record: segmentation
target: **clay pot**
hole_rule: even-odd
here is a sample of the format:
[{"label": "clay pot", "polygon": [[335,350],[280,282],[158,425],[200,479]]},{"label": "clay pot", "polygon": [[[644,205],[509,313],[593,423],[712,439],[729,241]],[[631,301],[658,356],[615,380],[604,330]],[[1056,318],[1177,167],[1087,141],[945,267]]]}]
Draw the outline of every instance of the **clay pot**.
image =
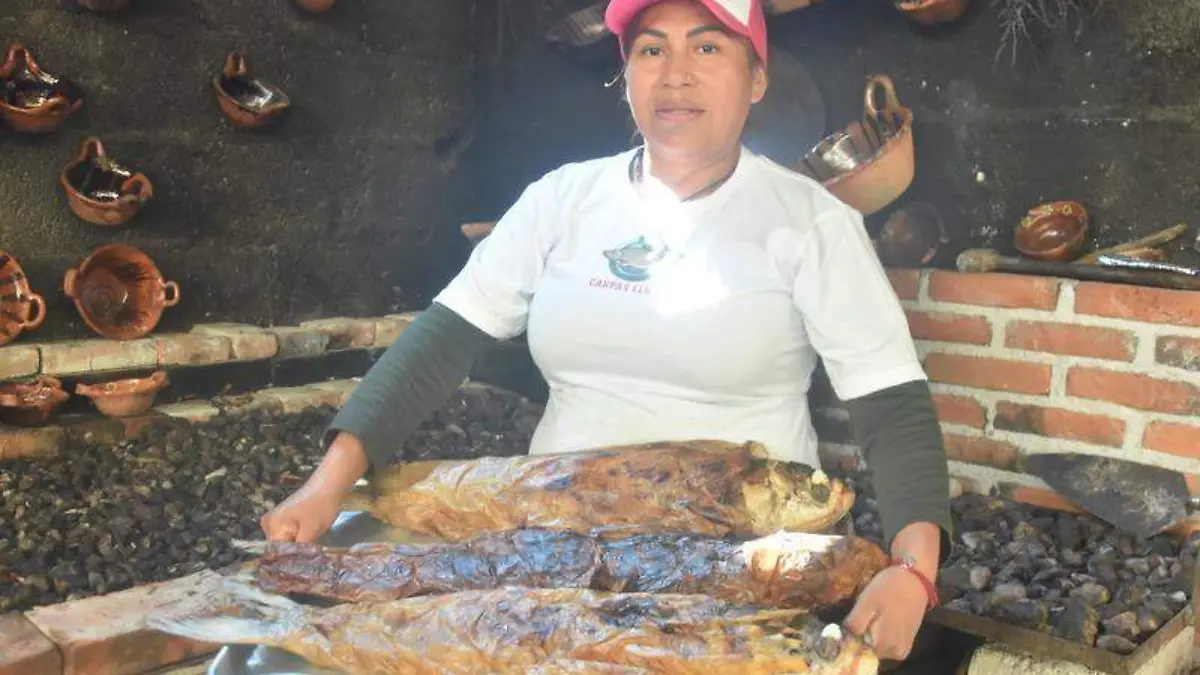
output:
[{"label": "clay pot", "polygon": [[100,140],[94,137],[89,137],[83,141],[75,158],[60,171],[60,181],[72,210],[78,217],[92,224],[103,226],[114,226],[123,224],[132,218],[153,195],[153,187],[148,178],[141,173],[132,172],[108,156]]},{"label": "clay pot", "polygon": [[893,4],[899,10],[909,19],[918,23],[929,26],[957,21],[966,11],[968,4],[968,0],[901,0]]},{"label": "clay pot", "polygon": [[124,245],[108,245],[95,250],[78,268],[69,269],[64,276],[64,293],[73,300],[79,313],[90,328],[103,337],[118,340],[127,340],[141,337],[151,332],[157,324],[164,309],[176,305],[180,297],[179,286],[174,282],[165,281],[151,259],[138,249]]},{"label": "clay pot", "polygon": [[42,71],[31,53],[21,43],[13,43],[8,48],[5,60],[0,66],[0,118],[18,132],[30,134],[46,134],[56,131],[62,124],[79,110],[83,103],[81,92],[71,81]]},{"label": "clay pot", "polygon": [[327,12],[336,4],[336,0],[296,0],[297,5],[306,12],[313,14],[321,14]]},{"label": "clay pot", "polygon": [[1059,261],[1071,260],[1079,253],[1087,237],[1089,218],[1086,209],[1078,202],[1058,201],[1042,205],[1030,210],[1017,226],[1014,238],[1015,247],[1022,255],[1040,260]]},{"label": "clay pot", "polygon": [[460,230],[472,245],[476,245],[489,235],[495,227],[496,222],[473,222],[471,223],[465,223],[460,226]]},{"label": "clay pot", "polygon": [[98,12],[110,12],[123,10],[129,7],[131,0],[76,0],[77,4],[90,10]]},{"label": "clay pot", "polygon": [[876,248],[881,260],[886,266],[899,267],[914,267],[928,264],[934,257],[941,246],[949,241],[942,218],[936,208],[925,202],[917,202],[904,206],[890,215],[883,228],[876,244]]},{"label": "clay pot", "polygon": [[[876,75],[869,78],[864,94],[864,120],[847,125],[846,133],[860,143],[867,142],[878,148],[873,155],[864,159],[851,170],[823,182],[824,186],[839,199],[864,215],[870,215],[885,207],[903,194],[911,184],[915,171],[912,126],[913,118],[911,110],[900,105],[892,81],[886,75]],[[879,108],[875,101],[877,88],[882,88],[885,95],[885,105]]]},{"label": "clay pot", "polygon": [[79,383],[76,387],[76,394],[90,398],[97,409],[106,416],[117,419],[137,416],[147,412],[152,406],[157,393],[168,385],[168,375],[163,371],[157,371],[148,377],[123,379],[92,385]]},{"label": "clay pot", "polygon": [[45,302],[41,296],[32,292],[27,279],[17,260],[5,251],[0,250],[0,345],[6,344],[14,339],[24,330],[32,330],[37,328],[43,323],[45,316]]},{"label": "clay pot", "polygon": [[61,406],[70,396],[62,387],[59,379],[43,376],[31,382],[8,382],[0,384],[0,422],[15,426],[35,426],[43,424],[54,417]]},{"label": "clay pot", "polygon": [[237,52],[231,52],[227,55],[223,70],[213,77],[213,84],[220,109],[226,118],[236,126],[243,128],[255,128],[276,122],[284,112],[291,107],[291,100],[281,89],[267,82],[249,76],[245,58]]}]

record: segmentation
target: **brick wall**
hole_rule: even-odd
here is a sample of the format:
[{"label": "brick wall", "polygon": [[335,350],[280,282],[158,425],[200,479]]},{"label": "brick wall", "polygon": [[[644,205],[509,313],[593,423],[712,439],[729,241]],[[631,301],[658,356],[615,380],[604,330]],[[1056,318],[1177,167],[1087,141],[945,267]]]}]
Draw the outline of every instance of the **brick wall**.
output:
[{"label": "brick wall", "polygon": [[[933,391],[953,474],[971,479],[982,490],[995,485],[1044,487],[1041,481],[1020,473],[1025,454],[1048,451],[1076,451],[1135,460],[1200,475],[1200,293],[1012,275],[896,270],[888,272],[905,310]],[[830,405],[815,417],[828,453],[854,452],[844,432],[845,412]]]}]

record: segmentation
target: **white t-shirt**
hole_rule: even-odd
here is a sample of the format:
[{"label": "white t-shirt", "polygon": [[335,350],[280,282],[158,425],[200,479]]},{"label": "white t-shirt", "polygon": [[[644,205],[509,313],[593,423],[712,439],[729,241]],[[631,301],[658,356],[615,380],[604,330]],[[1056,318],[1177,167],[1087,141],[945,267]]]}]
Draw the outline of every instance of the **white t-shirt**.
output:
[{"label": "white t-shirt", "polygon": [[531,454],[562,452],[661,440],[714,439],[763,442],[774,457],[820,466],[806,395],[819,356],[838,395],[845,400],[924,377],[901,307],[856,212],[813,181],[744,149],[734,175],[714,193],[683,203],[646,171],[642,184],[631,183],[628,170],[636,149],[610,157],[564,165],[531,184],[471,255],[463,270],[435,299],[483,331],[503,341],[526,331],[532,355],[549,386],[548,406],[532,441]]}]

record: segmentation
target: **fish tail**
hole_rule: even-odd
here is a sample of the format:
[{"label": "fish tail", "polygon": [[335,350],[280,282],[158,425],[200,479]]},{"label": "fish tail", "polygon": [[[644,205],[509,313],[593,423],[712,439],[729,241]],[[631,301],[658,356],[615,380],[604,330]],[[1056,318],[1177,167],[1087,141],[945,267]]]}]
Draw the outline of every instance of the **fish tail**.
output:
[{"label": "fish tail", "polygon": [[303,610],[303,606],[290,600],[283,596],[267,593],[237,579],[229,578],[223,584],[225,590],[231,597],[236,607],[240,609],[255,612],[268,619],[282,619],[286,614]]},{"label": "fish tail", "polygon": [[200,618],[184,618],[178,619],[160,616],[149,616],[147,620],[147,626],[156,631],[201,642],[216,644],[254,644],[267,645],[272,644],[275,633],[275,623],[263,620],[228,617]]},{"label": "fish tail", "polygon": [[220,644],[225,643],[272,645],[277,643],[283,632],[282,627],[287,625],[288,617],[304,611],[302,606],[284,597],[263,592],[234,577],[226,578],[222,586],[230,602],[230,608],[244,613],[258,615],[250,617],[234,617],[230,616],[179,618],[163,615],[151,615],[146,619],[148,627],[161,632],[203,642]]}]

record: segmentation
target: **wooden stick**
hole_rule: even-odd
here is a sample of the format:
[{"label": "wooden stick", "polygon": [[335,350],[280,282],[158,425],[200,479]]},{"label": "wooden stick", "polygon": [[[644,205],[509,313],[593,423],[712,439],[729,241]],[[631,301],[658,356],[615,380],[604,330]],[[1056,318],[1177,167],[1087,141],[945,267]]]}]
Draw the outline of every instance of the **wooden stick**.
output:
[{"label": "wooden stick", "polygon": [[1076,263],[1094,264],[1100,255],[1125,253],[1139,249],[1150,248],[1164,245],[1171,242],[1188,229],[1187,223],[1180,223],[1171,227],[1138,239],[1087,254],[1074,261]]},{"label": "wooden stick", "polygon": [[1184,290],[1200,290],[1200,278],[1162,272],[1081,264],[1022,259],[1002,256],[999,252],[989,249],[968,249],[957,257],[957,269],[962,272],[1001,272],[1059,277],[1080,280],[1127,284]]}]

